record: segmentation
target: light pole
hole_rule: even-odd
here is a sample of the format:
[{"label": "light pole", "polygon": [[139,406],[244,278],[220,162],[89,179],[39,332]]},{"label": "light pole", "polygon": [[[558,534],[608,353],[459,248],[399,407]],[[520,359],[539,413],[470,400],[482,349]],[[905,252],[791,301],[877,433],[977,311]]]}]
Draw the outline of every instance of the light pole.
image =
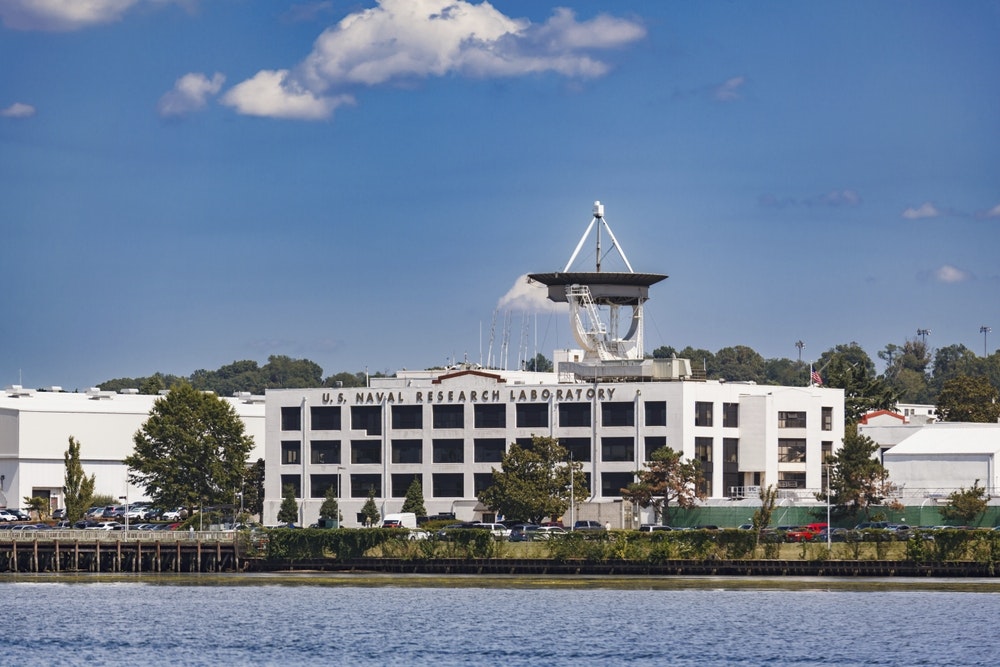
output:
[{"label": "light pole", "polygon": [[932,332],[928,329],[924,328],[917,328],[917,336],[921,338],[923,345],[926,350],[926,337]]},{"label": "light pole", "polygon": [[127,532],[129,529],[129,509],[127,491],[126,489],[126,495],[119,497],[119,500],[123,501],[125,510],[124,514],[125,522],[125,531]]},{"label": "light pole", "polygon": [[980,331],[984,336],[984,357],[988,357],[987,340],[987,334],[991,332],[991,328],[984,325],[980,327]]},{"label": "light pole", "polygon": [[798,361],[800,365],[802,361],[801,358],[802,351],[806,344],[801,340],[797,340],[795,345],[798,349]]},{"label": "light pole", "polygon": [[826,532],[828,552],[832,550],[831,514],[831,504],[830,473],[830,463],[823,464],[826,469],[827,476],[826,493],[826,501],[827,523]]}]

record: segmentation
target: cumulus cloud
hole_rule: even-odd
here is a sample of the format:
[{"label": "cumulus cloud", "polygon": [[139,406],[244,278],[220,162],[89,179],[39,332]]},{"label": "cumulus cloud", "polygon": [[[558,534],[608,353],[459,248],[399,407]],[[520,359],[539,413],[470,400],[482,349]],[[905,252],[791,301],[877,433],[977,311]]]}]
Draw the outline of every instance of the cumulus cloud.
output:
[{"label": "cumulus cloud", "polygon": [[14,29],[60,32],[71,31],[120,20],[127,10],[136,4],[138,0],[1,0],[0,5],[0,19],[6,27]]},{"label": "cumulus cloud", "polygon": [[24,103],[16,102],[5,108],[0,110],[0,117],[15,118],[27,118],[35,115],[36,111],[34,106]]},{"label": "cumulus cloud", "polygon": [[589,55],[590,51],[624,46],[645,36],[645,29],[638,23],[603,15],[581,22],[569,9],[558,9],[543,25],[508,17],[486,2],[474,4],[465,0],[379,0],[375,7],[350,14],[318,36],[311,53],[294,69],[264,70],[236,87],[222,100],[241,113],[288,118],[323,119],[343,103],[354,100],[344,91],[358,87],[406,82],[427,77],[453,75],[483,78],[521,76],[536,73],[552,72],[568,77],[591,78],[607,73],[609,65]]},{"label": "cumulus cloud", "polygon": [[926,202],[916,208],[911,207],[906,209],[902,212],[902,217],[909,220],[913,220],[938,217],[942,214],[932,202]]},{"label": "cumulus cloud", "polygon": [[934,279],[940,282],[949,284],[967,281],[973,277],[971,273],[962,269],[946,264],[933,271],[933,275]]},{"label": "cumulus cloud", "polygon": [[159,101],[158,108],[160,115],[167,117],[181,116],[202,109],[206,104],[208,97],[218,94],[226,77],[220,73],[215,73],[211,79],[201,73],[187,73],[176,81],[173,89],[164,94]]},{"label": "cumulus cloud", "polygon": [[548,288],[540,283],[530,281],[526,274],[519,277],[508,291],[498,302],[497,308],[501,310],[509,310],[530,313],[566,312],[567,304],[558,304],[548,299]]},{"label": "cumulus cloud", "polygon": [[714,88],[712,96],[716,101],[725,102],[729,102],[738,100],[742,98],[742,94],[740,91],[746,82],[745,77],[740,76],[731,78],[720,85]]}]

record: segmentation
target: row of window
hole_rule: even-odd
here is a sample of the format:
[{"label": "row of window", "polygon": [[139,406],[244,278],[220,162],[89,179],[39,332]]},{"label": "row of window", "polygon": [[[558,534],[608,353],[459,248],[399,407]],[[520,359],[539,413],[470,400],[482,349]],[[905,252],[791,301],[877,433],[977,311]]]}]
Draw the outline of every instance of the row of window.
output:
[{"label": "row of window", "polygon": [[[350,411],[350,429],[363,430],[370,435],[382,435],[382,406],[351,406]],[[549,405],[545,403],[525,403],[515,405],[515,419],[517,428],[547,428],[549,424]],[[420,430],[424,428],[424,407],[420,405],[392,405],[390,409],[391,428],[395,430]],[[601,422],[603,426],[635,426],[635,406],[633,402],[602,402],[601,407]],[[432,405],[431,409],[432,427],[436,429],[465,429],[465,407],[461,405]],[[309,413],[311,431],[342,431],[342,412],[340,406],[312,406]],[[564,427],[590,427],[592,423],[591,403],[564,403],[558,405],[558,424]],[[474,428],[507,428],[507,406],[502,404],[473,405]],[[644,406],[645,426],[666,426],[666,401],[645,401]],[[302,429],[302,412],[299,406],[286,406],[281,408],[281,431],[298,431]]]},{"label": "row of window", "polygon": [[[778,428],[807,428],[807,413],[803,411],[779,411],[778,416]],[[711,427],[714,423],[713,414],[714,404],[710,402],[695,402],[695,426]],[[723,427],[739,427],[739,403],[723,403]],[[821,426],[824,431],[833,431],[833,407],[822,407],[821,412]]]},{"label": "row of window", "polygon": [[[383,476],[379,474],[353,474],[348,475],[312,474],[308,476],[308,497],[316,499],[324,498],[329,490],[338,498],[366,498],[371,491],[378,497],[403,498],[414,479],[419,480],[427,498],[463,498],[475,496],[493,484],[492,473],[472,473],[472,494],[466,494],[466,475],[462,473],[435,473],[428,475],[417,473],[397,473],[388,475],[389,495],[383,496]],[[605,497],[620,497],[622,490],[636,480],[633,472],[606,472],[600,474],[601,487],[600,494]],[[281,477],[282,490],[291,485],[296,498],[303,498],[302,475],[284,473]],[[585,473],[587,488],[591,488],[591,473]],[[426,483],[426,477],[430,477],[430,487]]]}]

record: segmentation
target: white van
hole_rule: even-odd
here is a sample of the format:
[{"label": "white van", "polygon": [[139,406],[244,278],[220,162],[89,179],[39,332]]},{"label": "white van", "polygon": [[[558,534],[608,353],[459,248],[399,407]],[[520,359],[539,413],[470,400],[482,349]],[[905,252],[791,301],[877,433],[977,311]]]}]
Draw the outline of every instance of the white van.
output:
[{"label": "white van", "polygon": [[382,528],[398,528],[417,529],[416,513],[409,512],[404,513],[399,513],[387,514],[384,518],[382,524]]}]

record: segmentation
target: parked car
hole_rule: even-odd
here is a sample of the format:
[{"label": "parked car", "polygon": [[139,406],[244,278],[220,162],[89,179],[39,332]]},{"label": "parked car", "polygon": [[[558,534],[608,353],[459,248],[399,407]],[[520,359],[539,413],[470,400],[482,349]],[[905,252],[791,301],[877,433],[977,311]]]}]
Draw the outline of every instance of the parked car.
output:
[{"label": "parked car", "polygon": [[509,541],[514,542],[522,542],[531,541],[540,527],[535,524],[517,524],[512,526],[508,538]]},{"label": "parked car", "polygon": [[116,521],[102,521],[90,526],[86,526],[86,530],[101,530],[105,531],[120,530],[124,530],[124,525]]},{"label": "parked car", "polygon": [[557,526],[540,526],[534,534],[532,539],[542,540],[546,540],[550,539],[554,536],[560,535],[564,535],[568,533],[564,528]]},{"label": "parked car", "polygon": [[505,539],[509,537],[511,530],[501,523],[485,523],[481,522],[473,525],[473,528],[478,528],[488,530],[498,539]]},{"label": "parked car", "polygon": [[846,542],[850,532],[844,528],[831,528],[829,529],[825,529],[816,534],[813,541],[816,542],[827,542],[829,533],[829,542]]},{"label": "parked car", "polygon": [[667,531],[671,531],[674,529],[669,526],[657,524],[644,524],[639,528],[640,532],[652,532]]},{"label": "parked car", "polygon": [[599,521],[588,520],[575,521],[573,530],[577,531],[586,530],[600,531],[606,529]]},{"label": "parked car", "polygon": [[13,522],[19,520],[17,516],[8,510],[4,509],[0,509],[0,521],[9,522]]},{"label": "parked car", "polygon": [[181,514],[184,510],[184,508],[176,508],[164,512],[160,515],[160,519],[167,521],[177,521],[181,519]]},{"label": "parked car", "polygon": [[66,514],[66,510],[64,508],[60,508],[53,511],[51,515],[53,519],[64,519]]},{"label": "parked car", "polygon": [[14,508],[8,508],[7,511],[15,516],[17,521],[30,521],[31,518],[29,514],[23,510]]}]

